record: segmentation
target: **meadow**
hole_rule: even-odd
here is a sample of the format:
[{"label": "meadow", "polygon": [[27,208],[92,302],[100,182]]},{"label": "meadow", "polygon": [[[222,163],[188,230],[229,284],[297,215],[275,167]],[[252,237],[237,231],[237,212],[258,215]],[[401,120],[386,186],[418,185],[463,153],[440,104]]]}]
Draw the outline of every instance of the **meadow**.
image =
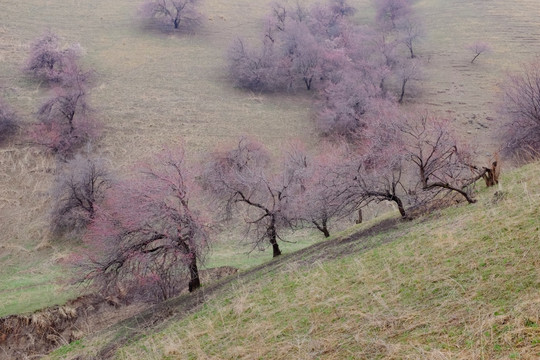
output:
[{"label": "meadow", "polygon": [[[104,135],[94,149],[107,158],[116,173],[128,174],[138,161],[165,147],[183,143],[194,163],[204,151],[222,142],[232,141],[242,134],[253,135],[268,145],[277,156],[285,144],[298,137],[314,148],[319,141],[312,125],[311,93],[301,91],[289,94],[256,94],[235,89],[226,78],[224,54],[232,40],[239,34],[256,42],[268,5],[267,1],[240,1],[205,0],[203,7],[205,18],[202,27],[193,34],[167,34],[144,28],[136,17],[138,1],[31,0],[11,1],[3,0],[0,13],[0,94],[17,112],[25,125],[34,122],[34,113],[47,94],[44,87],[20,73],[31,42],[48,28],[57,32],[67,44],[78,43],[85,49],[84,65],[95,72],[95,83],[91,93],[91,103],[104,126]],[[540,25],[534,0],[503,1],[421,0],[415,6],[425,23],[428,34],[418,53],[426,63],[425,78],[419,85],[419,96],[404,106],[421,106],[455,120],[455,125],[466,139],[481,144],[485,157],[499,148],[495,135],[500,124],[494,110],[498,84],[508,69],[514,69],[540,51],[538,40]],[[68,293],[62,290],[63,297],[48,296],[62,288],[57,276],[66,273],[60,266],[73,245],[51,238],[48,227],[49,188],[54,177],[55,161],[28,144],[22,136],[0,148],[0,296],[2,300],[0,315],[31,310],[65,300]],[[242,269],[263,260],[263,255],[255,262],[251,256],[244,266],[238,256],[249,249],[228,244],[238,240],[239,234],[224,234],[214,252],[214,264],[236,263]],[[483,40],[491,44],[494,50],[472,65],[465,46],[475,40]],[[351,1],[359,10],[356,16],[358,22],[368,22],[374,16],[369,0]],[[299,245],[316,242],[308,236],[298,235]]]}]

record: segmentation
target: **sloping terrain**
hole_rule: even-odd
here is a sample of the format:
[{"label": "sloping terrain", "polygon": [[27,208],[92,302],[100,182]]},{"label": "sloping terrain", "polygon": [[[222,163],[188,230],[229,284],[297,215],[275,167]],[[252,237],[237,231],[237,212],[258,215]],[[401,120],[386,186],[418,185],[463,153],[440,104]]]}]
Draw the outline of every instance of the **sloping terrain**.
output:
[{"label": "sloping terrain", "polygon": [[[57,32],[67,44],[79,42],[85,50],[83,65],[96,71],[95,85],[91,92],[91,104],[104,125],[104,136],[96,147],[107,157],[114,170],[121,174],[129,172],[135,161],[163,147],[184,142],[192,159],[217,143],[247,133],[258,137],[276,152],[293,138],[301,138],[315,147],[317,140],[310,117],[311,93],[264,95],[235,90],[226,78],[223,56],[231,41],[240,34],[256,41],[269,2],[244,0],[235,1],[205,0],[203,7],[205,22],[198,32],[188,35],[164,34],[144,29],[136,17],[138,1],[124,0],[22,0],[2,2],[0,14],[0,95],[16,110],[24,124],[34,123],[37,106],[46,98],[46,89],[23,75],[20,70],[29,50],[29,44],[47,28]],[[499,83],[507,69],[513,69],[539,52],[538,32],[540,27],[536,0],[420,0],[414,5],[426,24],[427,36],[417,53],[426,63],[425,79],[419,84],[420,92],[412,105],[426,106],[431,110],[454,119],[454,124],[470,142],[480,142],[482,150],[490,154],[500,146],[495,139],[498,122],[493,108]],[[66,301],[78,295],[62,285],[65,271],[60,265],[72,249],[72,244],[59,242],[51,237],[48,226],[49,192],[56,168],[54,160],[29,145],[22,136],[0,148],[0,316],[29,312]],[[475,40],[483,40],[491,44],[494,51],[471,64],[466,46]],[[358,22],[368,22],[374,17],[370,0],[350,0],[359,10],[356,16]],[[219,265],[234,265],[227,261],[245,251],[223,244],[228,253],[225,257],[215,249]],[[237,243],[240,235],[227,233],[226,242]]]},{"label": "sloping terrain", "polygon": [[103,332],[59,349],[49,357],[55,359],[97,359],[113,357],[124,359],[313,359],[375,358],[396,359],[537,359],[540,354],[540,163],[536,163],[504,175],[500,188],[482,190],[478,204],[460,204],[408,222],[389,219],[351,230],[337,238],[288,255],[223,282],[203,288],[194,294],[176,298]]}]

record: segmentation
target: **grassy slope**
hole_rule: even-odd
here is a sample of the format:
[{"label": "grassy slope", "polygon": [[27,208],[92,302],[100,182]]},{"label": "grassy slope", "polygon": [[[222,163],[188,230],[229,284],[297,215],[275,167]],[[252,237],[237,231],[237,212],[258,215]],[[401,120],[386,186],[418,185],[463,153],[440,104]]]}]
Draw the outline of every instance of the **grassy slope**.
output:
[{"label": "grassy slope", "polygon": [[[314,251],[291,256],[279,268],[234,282],[230,289],[215,297],[196,312],[180,320],[170,320],[169,325],[156,333],[148,332],[118,353],[119,359],[288,359],[403,358],[418,359],[532,359],[540,357],[540,177],[540,162],[504,175],[501,188],[505,197],[495,203],[494,189],[483,190],[476,205],[460,205],[355,241],[328,242],[335,245],[326,249],[316,246]],[[72,358],[79,354],[93,354],[105,340],[98,337],[59,349],[51,358]]]},{"label": "grassy slope", "polygon": [[[292,137],[300,137],[311,143],[315,142],[309,119],[309,94],[265,96],[234,90],[224,77],[222,55],[232,39],[239,34],[255,39],[267,8],[267,1],[240,0],[236,1],[206,0],[203,5],[208,20],[196,35],[172,36],[144,31],[133,18],[138,1],[124,0],[21,0],[3,2],[0,14],[0,93],[18,112],[25,123],[34,122],[33,113],[46,94],[43,88],[22,76],[19,70],[27,54],[29,42],[48,27],[64,37],[67,43],[78,42],[86,49],[85,64],[97,71],[97,83],[92,92],[92,102],[105,126],[105,136],[98,146],[119,172],[127,172],[135,161],[167,144],[184,141],[194,155],[222,140],[246,133],[255,134],[276,151]],[[482,141],[489,152],[498,147],[490,138],[495,122],[485,119],[493,115],[491,108],[498,81],[507,67],[514,67],[540,50],[540,44],[536,40],[540,28],[536,10],[536,0],[505,1],[457,0],[421,0],[415,5],[425,20],[428,36],[419,53],[428,63],[423,91],[417,102],[455,118],[456,125],[475,141]],[[54,298],[47,295],[52,291],[64,292],[52,282],[58,272],[54,259],[61,259],[67,248],[52,241],[47,230],[48,189],[53,178],[55,163],[19,140],[0,149],[0,288],[10,290],[1,292],[0,316],[7,314],[16,305],[18,310],[30,310],[51,304]],[[492,44],[495,51],[471,66],[464,46],[476,39],[484,39]],[[369,0],[350,0],[359,9],[358,20],[364,22],[373,16]],[[222,242],[224,251],[234,258],[240,250]],[[225,264],[228,258],[217,250],[215,264]],[[246,264],[258,263],[254,256]],[[42,273],[48,281],[34,275]],[[29,271],[12,271],[25,268]]]}]

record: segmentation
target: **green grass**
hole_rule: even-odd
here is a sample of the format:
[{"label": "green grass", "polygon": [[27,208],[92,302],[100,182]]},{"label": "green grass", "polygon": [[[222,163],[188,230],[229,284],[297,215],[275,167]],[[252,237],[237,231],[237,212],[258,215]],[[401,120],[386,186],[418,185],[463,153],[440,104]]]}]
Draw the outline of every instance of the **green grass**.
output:
[{"label": "green grass", "polygon": [[[230,239],[222,235],[217,243],[213,244],[211,251],[206,262],[205,267],[210,268],[224,266],[231,266],[242,270],[246,270],[255,266],[260,265],[270,260],[272,256],[272,249],[267,247],[261,250],[255,249],[249,244],[244,244],[237,239],[238,235],[234,234]],[[324,240],[324,236],[319,232],[314,230],[306,229],[292,233],[286,233],[286,237],[289,241],[280,243],[280,249],[286,254],[299,250]]]},{"label": "green grass", "polygon": [[[55,304],[62,304],[77,294],[76,290],[65,285],[65,273],[66,269],[59,265],[47,260],[47,256],[41,253],[42,257],[31,256],[24,256],[24,262],[12,255],[8,255],[0,259],[3,265],[0,271],[0,317],[15,314],[31,312]],[[52,257],[51,251],[48,251],[48,256]]]},{"label": "green grass", "polygon": [[[482,190],[477,204],[452,207],[354,242],[341,242],[322,253],[305,253],[289,257],[280,268],[254,277],[241,279],[192,314],[180,320],[171,320],[166,327],[156,332],[147,332],[138,340],[122,348],[118,353],[118,359],[309,359],[313,358],[328,359],[366,358],[413,359],[531,359],[540,357],[540,184],[540,163],[535,163],[503,176],[501,188]],[[83,341],[85,353],[92,354],[101,340],[99,336]],[[75,358],[80,352],[60,348],[51,358]],[[498,190],[505,193],[504,199],[494,204],[493,193]],[[333,252],[342,256],[330,261],[324,260],[324,255]]]}]

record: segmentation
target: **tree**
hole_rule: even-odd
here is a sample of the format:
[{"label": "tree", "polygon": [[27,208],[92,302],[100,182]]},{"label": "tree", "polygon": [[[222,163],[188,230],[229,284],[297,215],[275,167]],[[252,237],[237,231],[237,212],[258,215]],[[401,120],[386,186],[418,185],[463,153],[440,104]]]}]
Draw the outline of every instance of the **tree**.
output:
[{"label": "tree", "polygon": [[296,173],[286,170],[276,175],[270,174],[270,161],[268,153],[261,144],[245,138],[241,138],[235,148],[212,152],[203,176],[205,187],[214,200],[221,204],[221,210],[229,220],[235,211],[242,213],[247,226],[246,231],[255,247],[262,247],[266,241],[272,246],[273,258],[282,254],[277,240],[281,239],[279,232],[285,226],[291,225],[287,215],[286,207],[291,199],[290,194],[291,188],[296,182]]},{"label": "tree", "polygon": [[398,41],[405,46],[408,50],[410,54],[410,58],[412,59],[416,57],[414,50],[417,43],[421,41],[425,35],[425,30],[423,25],[420,19],[416,17],[408,16],[401,20],[397,26],[398,32]]},{"label": "tree", "polygon": [[339,218],[348,215],[345,205],[338,196],[343,192],[342,184],[337,177],[339,167],[343,160],[343,154],[341,149],[325,145],[320,155],[314,157],[310,156],[298,146],[289,153],[288,169],[295,169],[297,178],[297,185],[291,193],[293,197],[287,210],[289,219],[298,219],[305,224],[312,225],[326,237],[330,236],[329,224],[332,219]]},{"label": "tree", "polygon": [[322,50],[314,37],[309,30],[306,24],[301,22],[289,25],[284,35],[284,58],[282,62],[290,64],[289,69],[290,73],[294,74],[302,80],[307,90],[311,90],[313,79],[320,77],[320,69],[322,57]]},{"label": "tree", "polygon": [[379,62],[383,64],[386,68],[389,73],[396,68],[399,62],[400,57],[397,50],[398,48],[399,42],[383,34],[376,34],[371,41],[373,42],[374,46],[373,53],[377,55],[380,59]]},{"label": "tree", "polygon": [[102,158],[86,157],[78,155],[63,166],[57,175],[51,192],[51,196],[53,200],[53,208],[51,214],[51,226],[54,233],[58,234],[62,234],[66,232],[72,232],[77,235],[81,234],[86,228],[88,224],[94,220],[99,205],[103,202],[106,190],[112,185],[112,181],[111,176]]},{"label": "tree", "polygon": [[508,119],[506,130],[503,135],[506,150],[513,154],[527,155],[537,156],[540,152],[540,59],[537,59],[529,64],[523,65],[520,72],[508,75],[506,80],[502,86],[502,97],[500,101],[500,113]]},{"label": "tree", "polygon": [[39,123],[31,127],[29,134],[31,141],[46,148],[53,153],[65,158],[71,156],[74,151],[86,143],[96,138],[99,133],[99,126],[97,122],[91,115],[91,110],[87,101],[87,91],[81,82],[73,81],[70,87],[56,87],[52,89],[52,96],[42,104],[38,111],[37,115]]},{"label": "tree", "polygon": [[343,183],[348,185],[340,196],[340,200],[347,206],[349,213],[362,208],[373,202],[379,203],[384,201],[393,202],[397,207],[403,219],[407,219],[407,213],[405,207],[405,203],[403,199],[407,194],[405,186],[403,182],[404,162],[403,155],[398,153],[393,156],[385,156],[374,152],[368,154],[352,156],[342,165],[340,176]]},{"label": "tree", "polygon": [[376,11],[376,23],[384,30],[394,30],[400,20],[409,15],[412,11],[411,5],[409,0],[374,0],[374,3]]},{"label": "tree", "polygon": [[200,23],[201,15],[197,8],[199,1],[197,0],[146,0],[142,6],[141,11],[143,18],[156,20],[167,26],[171,26],[176,30],[183,28],[188,30],[192,29]]},{"label": "tree", "polygon": [[282,87],[282,79],[279,73],[278,65],[279,60],[274,51],[274,45],[272,41],[268,40],[264,41],[262,47],[259,52],[249,49],[243,40],[238,37],[233,43],[228,52],[229,71],[229,75],[231,79],[238,87],[254,91],[274,91]]},{"label": "tree", "polygon": [[420,80],[423,78],[423,74],[420,60],[414,59],[409,59],[400,62],[397,64],[396,75],[398,79],[400,89],[398,102],[402,103],[404,99],[411,82]]},{"label": "tree", "polygon": [[242,39],[235,40],[228,52],[229,72],[231,78],[238,86],[249,90],[260,91],[266,91],[287,90],[295,87],[299,79],[307,90],[311,90],[315,81],[319,79],[324,79],[324,60],[333,58],[327,54],[333,46],[325,43],[327,39],[330,43],[337,38],[346,27],[344,18],[354,13],[354,9],[342,0],[332,0],[328,4],[314,6],[309,9],[304,8],[297,3],[295,8],[290,8],[279,2],[273,4],[265,24],[261,47],[250,49]]},{"label": "tree", "polygon": [[73,72],[76,67],[78,69],[77,62],[81,54],[81,50],[80,45],[74,44],[67,48],[62,48],[60,44],[60,38],[54,32],[48,31],[33,42],[30,47],[30,53],[25,65],[24,70],[37,78],[37,79],[46,81],[50,83],[58,83],[63,81],[65,72]]},{"label": "tree", "polygon": [[349,26],[348,18],[356,12],[355,8],[349,5],[346,1],[336,0],[330,0],[323,4],[315,4],[310,10],[307,18],[310,30],[314,37],[316,38],[322,43],[327,40],[331,41],[341,36],[343,32]]},{"label": "tree", "polygon": [[485,54],[491,52],[491,47],[488,43],[481,41],[477,41],[467,46],[467,49],[473,53],[474,54],[472,59],[471,61],[471,65],[481,54]]},{"label": "tree", "polygon": [[328,5],[331,11],[335,14],[342,17],[351,16],[355,14],[356,13],[356,9],[349,4],[347,0],[330,0]]},{"label": "tree", "polygon": [[328,85],[320,92],[318,102],[318,111],[316,121],[317,127],[322,134],[349,138],[356,132],[363,128],[366,124],[366,120],[374,108],[372,106],[373,102],[382,97],[383,93],[378,83],[373,83],[370,79],[365,76],[365,72],[352,70],[345,73],[340,81]]},{"label": "tree", "polygon": [[[271,11],[269,16],[269,20],[267,22],[270,28],[272,28],[278,31],[285,31],[286,24],[288,19],[288,10],[285,5],[279,2],[274,2],[271,6]],[[273,43],[274,41],[273,37],[269,37]],[[300,10],[300,6],[298,3],[298,7]]]},{"label": "tree", "polygon": [[399,132],[395,125],[400,123],[399,110],[395,104],[384,102],[377,102],[378,108],[376,115],[372,117],[363,130],[355,134],[355,138],[345,149],[343,159],[338,169],[338,180],[342,189],[338,198],[349,213],[359,210],[373,202],[379,203],[384,201],[394,203],[404,219],[409,218],[406,209],[406,200],[411,200],[410,192],[406,182],[408,170],[404,145]]},{"label": "tree", "polygon": [[80,54],[80,47],[74,46],[67,49],[62,49],[59,44],[59,37],[52,32],[48,32],[32,44],[30,56],[25,69],[38,77],[48,81],[54,85],[51,91],[51,96],[42,104],[37,113],[39,123],[31,127],[29,131],[30,140],[35,143],[44,146],[52,152],[64,158],[71,156],[75,150],[87,142],[96,138],[99,132],[99,127],[95,119],[90,116],[91,112],[87,100],[87,89],[90,78],[90,72],[85,72],[80,68],[78,61]]},{"label": "tree", "polygon": [[17,127],[17,117],[15,113],[11,109],[1,98],[0,101],[0,143],[4,141],[16,131]]},{"label": "tree", "polygon": [[398,125],[403,136],[403,141],[407,154],[408,160],[415,166],[422,189],[426,191],[442,189],[459,193],[470,203],[477,202],[472,195],[470,187],[474,182],[483,177],[485,170],[481,170],[472,164],[472,152],[463,145],[459,143],[450,130],[450,125],[447,121],[431,117],[423,113],[418,119],[405,121]]},{"label": "tree", "polygon": [[106,200],[99,208],[84,240],[88,248],[88,255],[78,260],[78,264],[84,275],[83,280],[90,280],[103,292],[116,292],[120,288],[143,292],[151,285],[157,285],[161,292],[157,295],[161,300],[177,294],[187,271],[189,282],[188,286],[190,293],[201,286],[197,264],[204,259],[209,240],[203,220],[190,201],[196,197],[197,188],[193,180],[193,176],[186,164],[183,149],[163,151],[147,163],[139,165],[140,172],[137,177],[114,186],[108,191]]}]

